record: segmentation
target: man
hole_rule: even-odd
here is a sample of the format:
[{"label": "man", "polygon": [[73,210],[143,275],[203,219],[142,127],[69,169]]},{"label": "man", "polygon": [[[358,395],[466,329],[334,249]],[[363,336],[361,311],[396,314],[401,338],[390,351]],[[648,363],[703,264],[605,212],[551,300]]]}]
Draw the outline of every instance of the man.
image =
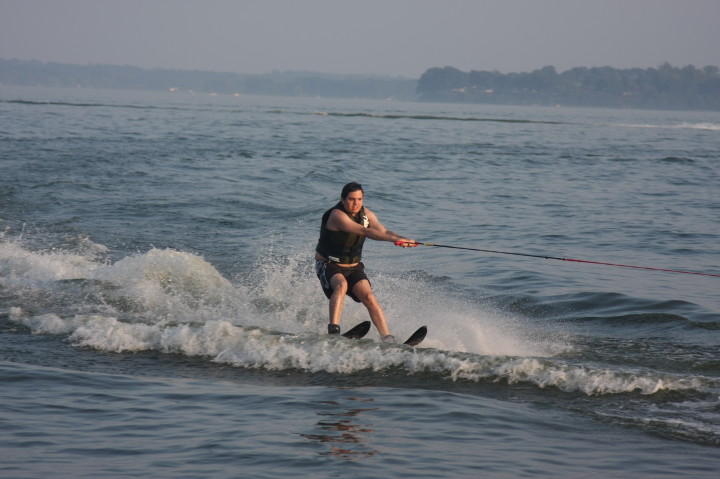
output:
[{"label": "man", "polygon": [[364,193],[361,184],[350,182],[343,187],[340,202],[323,214],[321,225],[320,236],[316,249],[316,273],[329,300],[329,317],[328,334],[340,334],[339,324],[344,304],[345,294],[349,295],[354,301],[362,303],[368,310],[372,321],[384,342],[395,342],[394,337],[389,333],[384,312],[376,299],[364,270],[364,264],[360,261],[364,239],[368,238],[379,241],[390,241],[403,248],[417,246],[416,242],[387,229],[380,223],[375,214],[363,206]]}]

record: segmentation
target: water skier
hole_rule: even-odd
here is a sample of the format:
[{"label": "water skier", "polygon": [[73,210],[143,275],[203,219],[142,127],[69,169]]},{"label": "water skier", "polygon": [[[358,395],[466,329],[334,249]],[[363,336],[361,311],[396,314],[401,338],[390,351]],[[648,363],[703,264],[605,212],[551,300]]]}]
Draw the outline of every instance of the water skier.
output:
[{"label": "water skier", "polygon": [[362,248],[366,238],[381,241],[391,241],[404,248],[417,246],[416,242],[387,229],[379,221],[374,213],[363,206],[364,192],[360,184],[353,182],[344,185],[341,194],[341,201],[324,213],[321,224],[320,235],[315,254],[316,273],[329,300],[329,317],[328,334],[340,334],[339,324],[344,304],[345,294],[349,295],[354,301],[362,303],[368,310],[372,322],[385,342],[395,342],[395,338],[389,333],[384,312],[373,293],[370,283],[364,271],[364,265],[361,261]]}]

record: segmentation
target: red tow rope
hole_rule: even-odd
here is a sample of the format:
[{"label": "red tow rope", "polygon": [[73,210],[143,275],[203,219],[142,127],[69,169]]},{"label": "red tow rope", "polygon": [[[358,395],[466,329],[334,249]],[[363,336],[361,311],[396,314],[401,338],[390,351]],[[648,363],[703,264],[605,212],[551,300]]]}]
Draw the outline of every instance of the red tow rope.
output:
[{"label": "red tow rope", "polygon": [[[509,252],[474,248],[453,246],[419,242],[405,244],[413,246],[422,245],[436,247],[457,249],[484,252],[488,253],[512,255],[539,258],[590,264],[621,267],[667,272],[716,277],[720,277],[720,274],[677,270],[651,267],[640,266],[603,262],[566,258],[530,254],[513,252]],[[401,246],[404,242],[396,240],[395,244]]]}]

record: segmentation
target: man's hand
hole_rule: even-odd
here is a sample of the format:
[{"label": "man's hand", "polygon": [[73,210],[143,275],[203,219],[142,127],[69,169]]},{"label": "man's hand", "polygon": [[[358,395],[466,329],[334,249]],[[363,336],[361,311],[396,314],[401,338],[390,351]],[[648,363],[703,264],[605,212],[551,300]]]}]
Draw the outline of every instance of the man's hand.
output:
[{"label": "man's hand", "polygon": [[402,238],[404,239],[401,239],[397,240],[393,243],[397,246],[400,246],[404,248],[411,247],[416,247],[420,244],[414,240]]}]

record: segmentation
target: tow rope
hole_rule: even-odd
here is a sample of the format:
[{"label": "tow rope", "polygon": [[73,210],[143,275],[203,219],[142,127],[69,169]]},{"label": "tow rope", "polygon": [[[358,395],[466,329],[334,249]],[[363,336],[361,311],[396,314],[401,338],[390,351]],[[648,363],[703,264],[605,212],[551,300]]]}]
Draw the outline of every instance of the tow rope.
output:
[{"label": "tow rope", "polygon": [[[521,256],[571,262],[621,267],[648,270],[674,273],[698,275],[716,277],[720,277],[720,274],[678,270],[653,267],[639,266],[605,262],[576,259],[523,253],[464,247],[437,244],[420,242],[410,243],[404,243],[413,246],[421,245],[426,246],[475,251],[489,253]],[[399,246],[403,244],[401,240],[394,243]]]}]

